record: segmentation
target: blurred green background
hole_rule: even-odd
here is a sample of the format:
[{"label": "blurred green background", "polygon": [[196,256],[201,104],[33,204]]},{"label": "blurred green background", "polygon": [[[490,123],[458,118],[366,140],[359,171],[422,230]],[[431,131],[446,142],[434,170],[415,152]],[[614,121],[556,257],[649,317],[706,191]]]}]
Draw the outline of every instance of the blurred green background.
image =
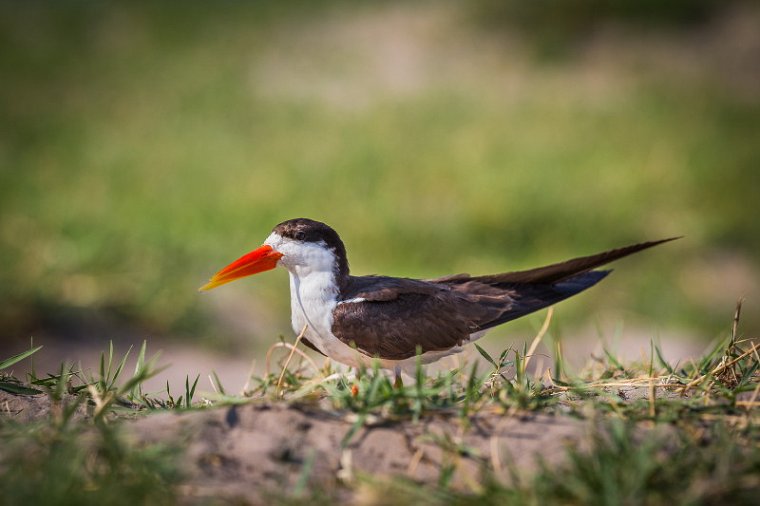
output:
[{"label": "blurred green background", "polygon": [[[598,0],[483,2],[233,2],[227,3],[3,2],[0,6],[0,337],[3,344],[45,335],[64,339],[156,336],[210,344],[218,349],[249,350],[290,332],[287,275],[279,270],[202,295],[195,290],[216,270],[261,243],[275,223],[302,215],[332,224],[345,239],[354,273],[426,277],[464,271],[477,274],[525,268],[639,241],[683,234],[683,240],[618,263],[615,275],[590,292],[558,307],[558,325],[581,328],[606,317],[637,324],[655,333],[684,332],[696,339],[710,339],[729,328],[735,299],[746,295],[744,331],[757,332],[760,267],[760,16],[753,2],[615,2]],[[495,331],[496,338],[522,333],[530,324],[518,323]]]}]

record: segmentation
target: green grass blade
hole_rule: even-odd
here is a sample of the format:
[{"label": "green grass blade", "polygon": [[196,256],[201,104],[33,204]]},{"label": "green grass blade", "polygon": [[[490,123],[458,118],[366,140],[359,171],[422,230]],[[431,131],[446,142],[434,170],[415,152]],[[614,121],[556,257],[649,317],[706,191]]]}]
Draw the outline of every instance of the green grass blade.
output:
[{"label": "green grass blade", "polygon": [[345,448],[350,442],[353,437],[364,424],[366,419],[367,415],[366,413],[359,413],[356,420],[352,426],[347,432],[344,436],[341,441],[341,448]]},{"label": "green grass blade", "polygon": [[620,361],[605,347],[604,346],[603,351],[609,362],[617,369],[623,371],[624,367]]},{"label": "green grass blade", "polygon": [[659,345],[655,345],[654,350],[658,361],[660,365],[666,369],[670,374],[674,374],[675,372],[674,368],[667,362],[665,358]]},{"label": "green grass blade", "polygon": [[[140,372],[126,381],[117,391],[117,395],[123,395],[129,392],[133,392],[140,385],[150,378],[154,377],[168,368],[170,366],[166,365],[158,368],[148,367],[143,368]],[[168,393],[168,381],[167,383],[167,395]]]},{"label": "green grass blade", "polygon": [[490,355],[489,353],[476,343],[474,343],[474,345],[479,353],[490,363],[494,366],[497,371],[499,367],[499,366],[496,362]]},{"label": "green grass blade", "polygon": [[186,383],[185,404],[188,409],[192,407],[192,402],[196,389],[200,376],[200,374],[198,374],[191,388],[189,382],[189,376],[186,376]]},{"label": "green grass blade", "polygon": [[111,390],[114,386],[124,367],[133,347],[131,344],[127,351],[122,358],[119,364],[114,372],[113,377],[109,380],[108,390]]},{"label": "green grass blade", "polygon": [[21,361],[39,351],[43,346],[40,345],[31,349],[18,354],[8,358],[0,362],[0,370],[5,369]]},{"label": "green grass blade", "polygon": [[98,383],[101,387],[102,390],[105,390],[104,385],[105,387],[104,381],[105,375],[106,377],[105,356],[105,352],[101,352],[100,362],[100,366],[99,370],[100,374],[99,378]]},{"label": "green grass blade", "polygon": [[145,359],[147,347],[147,340],[143,340],[140,350],[137,357],[134,374],[137,374],[143,366],[145,362]]},{"label": "green grass blade", "polygon": [[53,399],[58,400],[62,399],[65,389],[67,381],[67,377],[65,373],[66,367],[66,363],[61,363],[60,369],[60,373],[52,391],[52,395]]},{"label": "green grass blade", "polygon": [[17,395],[37,395],[43,393],[42,391],[24,386],[18,383],[5,381],[0,381],[0,390],[1,390]]},{"label": "green grass blade", "polygon": [[[138,354],[133,375],[133,377],[139,376],[144,367],[145,363],[145,358],[147,346],[147,340],[143,340],[140,350]],[[142,381],[138,382],[130,389],[129,396],[131,400],[139,399],[143,395],[142,386]]]},{"label": "green grass blade", "polygon": [[226,392],[216,372],[212,370],[211,375],[211,377],[212,385],[219,394],[223,396],[226,396]]},{"label": "green grass blade", "polygon": [[304,460],[302,468],[295,485],[293,489],[293,494],[295,497],[299,497],[303,496],[311,476],[314,465],[316,454],[315,449],[311,448],[307,453]]}]

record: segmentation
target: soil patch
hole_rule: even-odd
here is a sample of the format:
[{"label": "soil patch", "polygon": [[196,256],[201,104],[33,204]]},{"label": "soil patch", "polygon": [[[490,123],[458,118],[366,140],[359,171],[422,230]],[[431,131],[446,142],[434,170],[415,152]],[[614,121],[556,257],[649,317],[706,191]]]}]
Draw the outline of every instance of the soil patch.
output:
[{"label": "soil patch", "polygon": [[[272,496],[297,493],[298,487],[313,488],[347,499],[352,490],[341,485],[361,478],[380,479],[402,476],[423,484],[437,484],[443,469],[454,469],[451,485],[463,489],[480,482],[485,469],[491,469],[500,480],[510,481],[510,468],[526,476],[536,469],[539,458],[553,464],[563,461],[566,445],[582,445],[593,425],[589,422],[570,417],[541,414],[507,415],[493,411],[484,411],[463,420],[456,416],[434,416],[412,424],[409,420],[396,422],[369,418],[347,444],[342,443],[356,421],[356,414],[337,411],[326,411],[315,406],[283,404],[248,404],[189,412],[161,412],[123,420],[123,430],[134,445],[179,443],[185,451],[181,464],[186,477],[182,492],[188,499],[227,498],[259,503]],[[47,395],[21,396],[0,392],[0,408],[3,415],[24,423],[45,418],[56,408]],[[78,417],[86,416],[84,407],[79,409]]]},{"label": "soil patch", "polygon": [[294,493],[300,482],[340,496],[349,492],[340,487],[341,482],[351,482],[359,477],[378,479],[401,476],[426,484],[435,484],[440,478],[442,469],[454,468],[452,486],[464,488],[481,481],[483,470],[489,468],[494,470],[500,479],[509,480],[509,467],[527,475],[536,468],[538,457],[552,464],[563,460],[567,444],[580,445],[591,426],[588,422],[569,417],[534,414],[527,416],[507,416],[494,413],[480,413],[468,419],[469,428],[457,417],[436,417],[413,423],[370,423],[355,434],[350,443],[343,446],[342,441],[353,425],[353,416],[299,406],[277,405],[245,405],[183,414],[165,413],[149,416],[128,424],[128,430],[139,442],[164,442],[180,436],[187,444],[185,470],[189,478],[186,493],[193,497],[235,497],[256,502],[264,500],[268,494]]}]

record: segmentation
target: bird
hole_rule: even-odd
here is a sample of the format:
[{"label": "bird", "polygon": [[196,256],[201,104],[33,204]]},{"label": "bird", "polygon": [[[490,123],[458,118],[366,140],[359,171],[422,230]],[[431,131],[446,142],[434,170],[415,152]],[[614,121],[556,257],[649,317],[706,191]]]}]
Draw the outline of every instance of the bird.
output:
[{"label": "bird", "polygon": [[260,247],[242,256],[217,272],[198,290],[207,291],[235,280],[282,266],[289,272],[292,327],[306,346],[335,361],[356,368],[378,365],[382,369],[394,370],[398,382],[402,371],[411,374],[419,361],[428,364],[463,350],[466,345],[482,337],[489,329],[555,304],[596,285],[612,271],[596,269],[618,259],[678,238],[674,237],[635,244],[532,269],[480,276],[457,274],[431,279],[417,279],[375,275],[355,276],[350,273],[345,245],[336,231],[324,223],[306,218],[295,218],[277,224]]}]

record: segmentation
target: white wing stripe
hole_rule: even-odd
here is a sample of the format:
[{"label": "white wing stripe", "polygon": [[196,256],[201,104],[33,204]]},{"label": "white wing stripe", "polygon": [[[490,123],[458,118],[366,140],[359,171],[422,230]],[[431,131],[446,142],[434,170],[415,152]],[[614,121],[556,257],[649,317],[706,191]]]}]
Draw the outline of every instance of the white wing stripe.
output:
[{"label": "white wing stripe", "polygon": [[338,305],[342,304],[351,303],[359,303],[368,300],[362,297],[357,297],[355,298],[349,299],[341,301],[338,302]]}]

